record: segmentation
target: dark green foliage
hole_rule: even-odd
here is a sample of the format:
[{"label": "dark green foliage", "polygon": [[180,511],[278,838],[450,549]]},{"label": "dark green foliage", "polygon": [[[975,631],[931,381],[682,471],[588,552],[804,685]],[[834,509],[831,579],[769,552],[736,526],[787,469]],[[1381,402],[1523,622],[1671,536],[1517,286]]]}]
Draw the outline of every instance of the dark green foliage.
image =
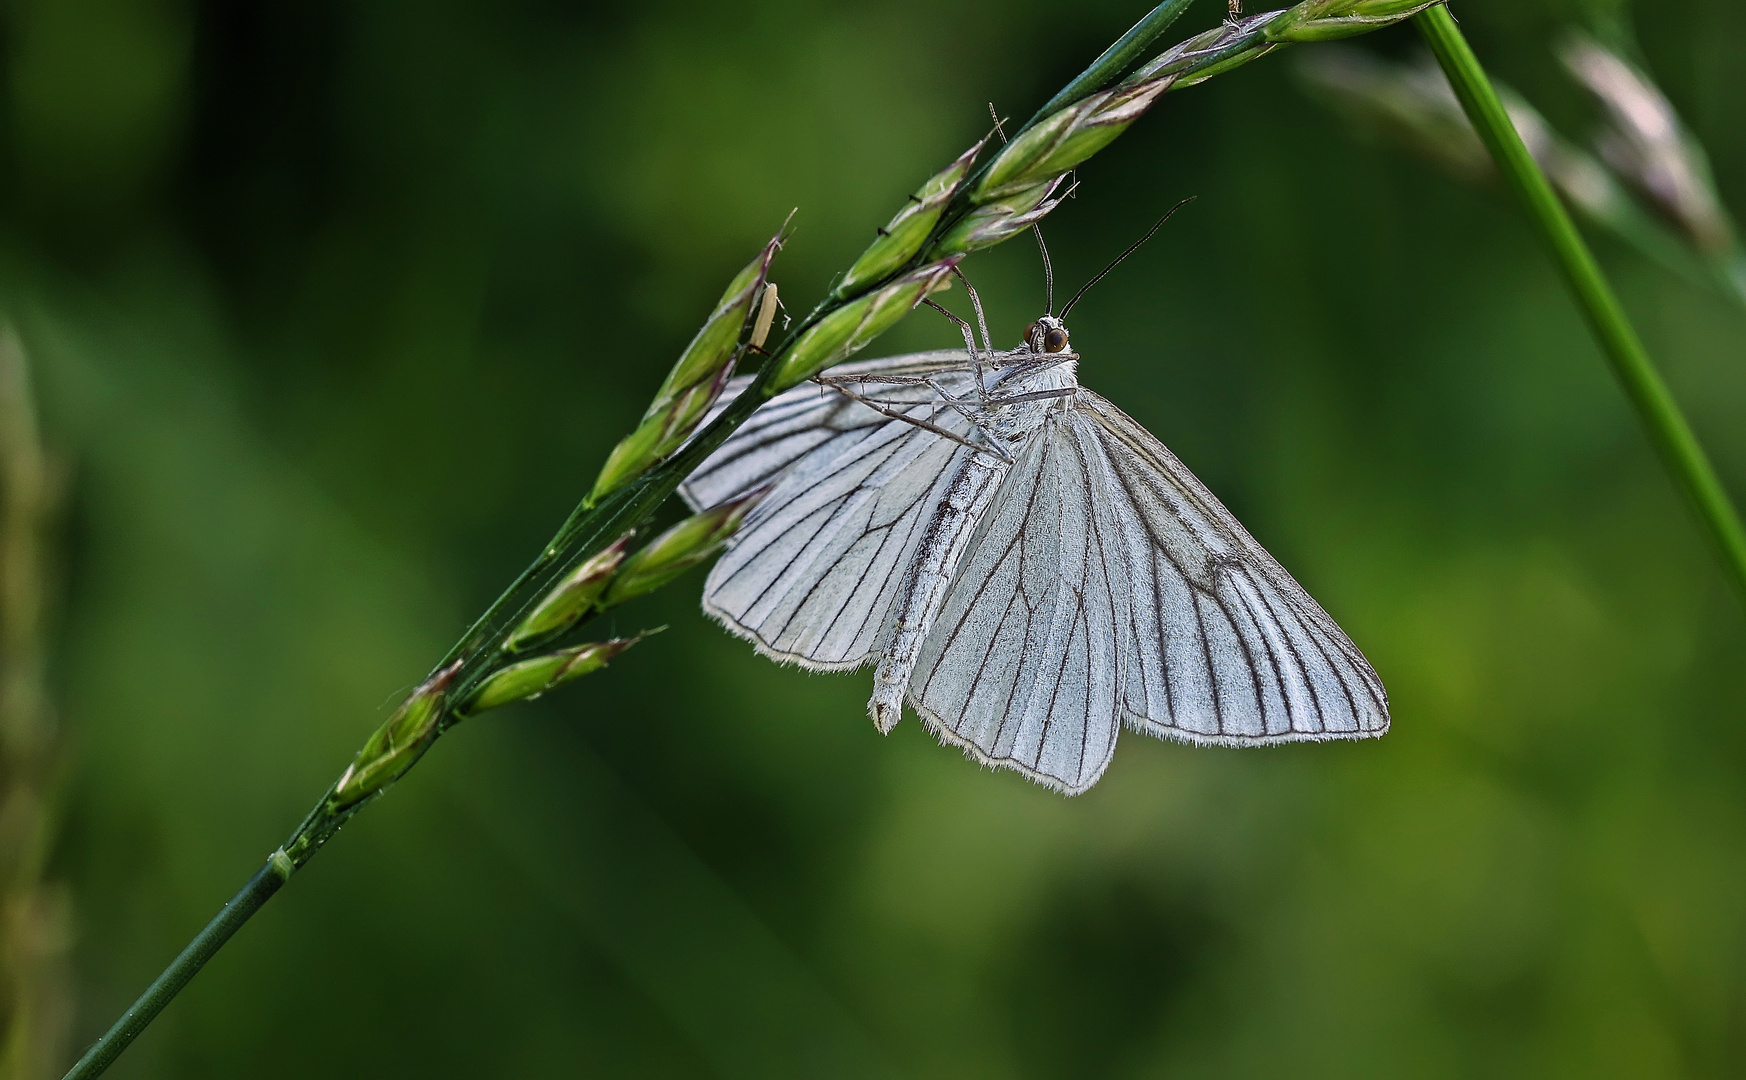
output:
[{"label": "dark green foliage", "polygon": [[[1518,209],[1356,139],[1271,57],[1164,101],[1091,165],[1046,228],[1065,290],[1081,282],[1183,195],[1201,198],[1074,310],[1082,377],[1168,441],[1353,633],[1392,689],[1396,729],[1380,743],[1252,753],[1190,750],[1129,737],[1100,787],[1074,802],[966,763],[907,721],[886,741],[865,720],[866,678],[810,677],[766,663],[697,614],[692,576],[599,620],[597,637],[672,625],[576,687],[463,724],[290,885],[115,1067],[120,1077],[1202,1077],[1731,1076],[1746,1068],[1746,623]],[[78,890],[82,1040],[95,1036],[259,863],[479,610],[539,550],[641,412],[729,279],[799,204],[775,277],[790,308],[803,313],[919,184],[987,130],[983,99],[1023,118],[1141,14],[1119,3],[620,4],[600,11],[549,3],[176,4],[170,0],[34,0],[8,15],[3,243],[5,298],[37,360],[49,438],[78,465],[57,686],[81,752],[58,869]],[[1736,495],[1746,490],[1746,317],[1605,242],[1599,252]],[[1709,147],[1726,199],[1746,205],[1746,12],[1729,0],[1640,12],[1643,57]],[[1573,136],[1588,116],[1548,50],[1576,0],[1467,0],[1458,12],[1480,55]],[[964,263],[1006,344],[1042,309],[1041,269],[1023,238]],[[876,349],[957,345],[957,328],[920,311]],[[1401,28],[1361,44],[1404,56],[1419,44]],[[1196,5],[1168,38],[1211,26],[1217,4]]]}]

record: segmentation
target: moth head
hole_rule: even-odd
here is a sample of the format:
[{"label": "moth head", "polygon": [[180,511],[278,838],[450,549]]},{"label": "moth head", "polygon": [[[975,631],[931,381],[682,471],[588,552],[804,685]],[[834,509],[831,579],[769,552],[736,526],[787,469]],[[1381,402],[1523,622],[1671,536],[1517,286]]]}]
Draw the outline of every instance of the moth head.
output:
[{"label": "moth head", "polygon": [[1067,351],[1070,345],[1068,333],[1064,323],[1056,316],[1046,315],[1034,322],[1028,327],[1025,336],[1026,341],[1033,352],[1054,354]]}]

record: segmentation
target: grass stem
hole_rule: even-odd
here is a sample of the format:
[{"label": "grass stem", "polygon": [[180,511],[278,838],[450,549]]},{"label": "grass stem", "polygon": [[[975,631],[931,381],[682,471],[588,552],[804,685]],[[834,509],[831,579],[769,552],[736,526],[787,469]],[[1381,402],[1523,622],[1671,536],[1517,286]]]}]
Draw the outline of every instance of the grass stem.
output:
[{"label": "grass stem", "polygon": [[180,953],[127,1011],[81,1058],[65,1076],[65,1080],[86,1080],[99,1076],[133,1041],[249,918],[285,883],[287,867],[278,860],[269,860]]},{"label": "grass stem", "polygon": [[1725,571],[1746,603],[1746,528],[1710,461],[1565,208],[1519,136],[1495,90],[1446,5],[1438,5],[1413,17],[1467,114],[1509,184],[1521,198],[1555,258],[1612,367],[1667,468],[1716,547]]}]

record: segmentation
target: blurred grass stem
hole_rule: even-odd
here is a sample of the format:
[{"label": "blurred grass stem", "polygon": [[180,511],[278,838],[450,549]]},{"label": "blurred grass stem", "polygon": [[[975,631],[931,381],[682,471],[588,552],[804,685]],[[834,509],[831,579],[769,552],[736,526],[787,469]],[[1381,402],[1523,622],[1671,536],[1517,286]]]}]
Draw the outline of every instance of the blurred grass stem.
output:
[{"label": "blurred grass stem", "polygon": [[1595,335],[1663,460],[1716,547],[1742,602],[1746,604],[1746,528],[1707,456],[1565,208],[1510,121],[1505,108],[1447,7],[1440,4],[1413,17],[1467,114],[1509,185],[1517,192],[1554,255]]},{"label": "blurred grass stem", "polygon": [[55,528],[63,508],[63,471],[40,440],[29,360],[18,337],[8,328],[0,328],[0,1079],[41,1080],[59,1069],[70,1030],[73,986],[67,957],[72,935],[72,909],[67,887],[49,879],[47,869],[58,831],[61,777],[67,752],[45,676],[49,658],[47,622],[55,591]]}]

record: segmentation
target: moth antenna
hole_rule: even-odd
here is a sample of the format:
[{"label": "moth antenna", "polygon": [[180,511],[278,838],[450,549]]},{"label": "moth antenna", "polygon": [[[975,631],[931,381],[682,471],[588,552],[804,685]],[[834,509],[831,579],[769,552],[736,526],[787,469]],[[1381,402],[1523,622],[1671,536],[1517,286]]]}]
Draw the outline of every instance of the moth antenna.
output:
[{"label": "moth antenna", "polygon": [[1054,278],[1051,259],[1038,224],[1033,224],[1032,229],[1041,254],[1045,274],[1046,294],[1046,314],[1053,315],[1053,300]]},{"label": "moth antenna", "polygon": [[1062,310],[1059,317],[1064,320],[1070,311],[1091,288],[1097,284],[1147,241],[1180,209],[1196,199],[1194,195],[1180,201],[1174,206],[1140,238],[1134,242],[1099,273],[1083,286],[1077,292]]}]

